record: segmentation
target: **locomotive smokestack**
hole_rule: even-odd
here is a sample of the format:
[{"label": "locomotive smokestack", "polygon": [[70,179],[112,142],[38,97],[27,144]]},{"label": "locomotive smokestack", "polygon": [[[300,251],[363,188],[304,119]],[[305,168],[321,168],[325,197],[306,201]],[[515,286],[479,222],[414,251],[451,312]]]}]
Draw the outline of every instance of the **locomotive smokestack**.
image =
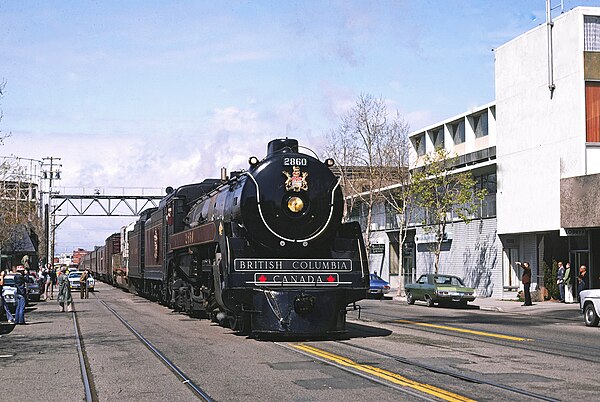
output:
[{"label": "locomotive smokestack", "polygon": [[227,173],[227,169],[224,167],[222,167],[221,170],[221,181],[224,182],[228,180]]},{"label": "locomotive smokestack", "polygon": [[274,153],[279,152],[285,153],[286,152],[291,152],[298,153],[298,141],[295,139],[284,138],[286,139],[274,139],[268,143],[268,147],[267,154],[268,156]]}]

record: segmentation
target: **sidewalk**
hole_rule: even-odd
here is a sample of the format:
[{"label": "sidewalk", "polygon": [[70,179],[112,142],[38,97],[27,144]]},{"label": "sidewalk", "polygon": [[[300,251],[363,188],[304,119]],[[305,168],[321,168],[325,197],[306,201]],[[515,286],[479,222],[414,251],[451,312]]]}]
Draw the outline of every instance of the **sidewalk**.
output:
[{"label": "sidewalk", "polygon": [[[28,325],[13,325],[0,320],[0,374],[3,384],[10,385],[2,387],[2,400],[47,400],[51,401],[68,400],[80,400],[83,391],[79,361],[75,339],[72,313],[60,312],[56,299],[31,304],[26,308],[25,319]],[[87,301],[74,300],[82,307]]]},{"label": "sidewalk", "polygon": [[[579,312],[579,302],[568,304],[555,301],[533,302],[533,306],[522,306],[523,302],[516,299],[497,299],[489,297],[485,298],[481,297],[470,303],[468,305],[477,306],[482,310],[495,311],[495,312],[541,316],[557,319],[566,320],[571,320],[583,322],[582,316]],[[406,298],[402,296],[393,296],[393,299],[400,302],[406,303]]]}]

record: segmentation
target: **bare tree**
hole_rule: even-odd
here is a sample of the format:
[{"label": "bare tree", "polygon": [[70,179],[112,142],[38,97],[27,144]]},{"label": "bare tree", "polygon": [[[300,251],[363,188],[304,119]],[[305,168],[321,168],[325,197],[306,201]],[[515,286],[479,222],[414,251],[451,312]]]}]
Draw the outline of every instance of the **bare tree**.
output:
[{"label": "bare tree", "polygon": [[481,202],[486,194],[486,190],[475,190],[476,181],[470,172],[455,172],[455,166],[458,158],[443,148],[438,148],[437,150],[425,155],[423,160],[424,164],[422,169],[416,170],[412,175],[413,182],[412,184],[417,204],[425,211],[424,231],[434,235],[430,249],[435,254],[435,274],[439,272],[439,259],[447,225],[454,220],[453,213],[462,222],[469,223],[480,206]]},{"label": "bare tree", "polygon": [[398,207],[398,211],[402,211],[404,203],[397,204],[398,199],[393,197],[390,190],[385,188],[403,181],[408,171],[407,143],[408,125],[397,112],[390,116],[383,99],[362,93],[358,98],[354,107],[342,117],[339,127],[328,134],[327,154],[335,159],[341,174],[341,183],[346,196],[345,215],[347,219],[352,213],[353,208],[360,207],[363,211],[365,244],[369,247],[374,205],[379,202],[392,202]]},{"label": "bare tree", "polygon": [[[6,80],[3,79],[0,83],[0,101],[4,95],[5,91],[6,84]],[[5,139],[9,137],[11,133],[3,133],[1,129],[0,130],[0,145],[3,145]],[[0,109],[0,123],[2,120],[3,116],[3,112],[1,108]],[[0,105],[1,107],[1,102]]]}]

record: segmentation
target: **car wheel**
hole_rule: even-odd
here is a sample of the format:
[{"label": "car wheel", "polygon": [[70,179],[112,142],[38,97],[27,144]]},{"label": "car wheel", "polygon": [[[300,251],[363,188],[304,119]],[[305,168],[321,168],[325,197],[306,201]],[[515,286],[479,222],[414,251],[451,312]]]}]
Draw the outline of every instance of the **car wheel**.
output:
[{"label": "car wheel", "polygon": [[414,305],[415,301],[415,300],[411,292],[407,292],[406,295],[406,299],[408,304],[410,305]]},{"label": "car wheel", "polygon": [[600,319],[596,313],[595,310],[594,306],[592,303],[588,303],[584,308],[584,318],[586,326],[597,326],[599,325]]},{"label": "car wheel", "polygon": [[428,307],[433,307],[434,305],[434,300],[428,295],[425,296],[426,302]]}]

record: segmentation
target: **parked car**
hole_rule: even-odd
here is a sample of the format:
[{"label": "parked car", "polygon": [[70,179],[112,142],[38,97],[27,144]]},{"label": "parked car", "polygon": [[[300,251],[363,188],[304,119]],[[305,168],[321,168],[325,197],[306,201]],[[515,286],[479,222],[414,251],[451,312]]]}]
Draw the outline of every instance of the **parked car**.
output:
[{"label": "parked car", "polygon": [[476,299],[476,293],[474,289],[464,285],[463,281],[458,277],[450,275],[432,274],[424,274],[415,283],[405,285],[407,303],[412,305],[418,300],[425,301],[430,308],[436,303],[441,304],[454,302],[463,305]]},{"label": "parked car", "polygon": [[389,293],[390,289],[390,286],[388,282],[384,280],[373,272],[370,276],[370,288],[368,293],[374,297],[379,299],[383,298],[385,294]]},{"label": "parked car", "polygon": [[[83,271],[71,271],[68,275],[69,284],[71,289],[78,290],[80,289],[80,280],[81,276],[83,273]],[[87,280],[88,288],[90,291],[94,291],[95,283],[95,281],[90,272]]]},{"label": "parked car", "polygon": [[33,276],[29,276],[27,280],[27,300],[30,301],[35,302],[39,302],[41,297],[41,291],[40,286],[38,282]]},{"label": "parked car", "polygon": [[579,296],[580,300],[580,311],[583,315],[586,326],[598,326],[600,322],[600,289],[589,289],[581,291]]},{"label": "parked car", "polygon": [[16,307],[16,294],[17,290],[14,284],[14,275],[10,274],[5,276],[4,280],[4,284],[2,290],[2,296],[5,302],[8,306],[11,311],[15,311]]}]

